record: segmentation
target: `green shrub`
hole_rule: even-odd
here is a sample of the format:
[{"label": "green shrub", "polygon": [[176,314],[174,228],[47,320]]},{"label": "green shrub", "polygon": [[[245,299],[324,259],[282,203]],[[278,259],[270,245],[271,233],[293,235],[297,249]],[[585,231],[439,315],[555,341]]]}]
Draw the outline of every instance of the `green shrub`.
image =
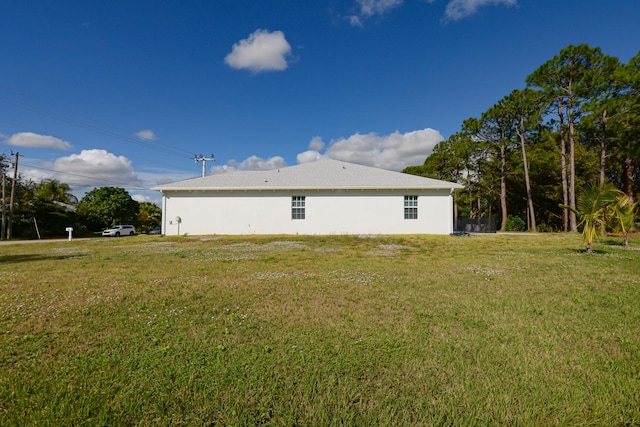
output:
[{"label": "green shrub", "polygon": [[525,231],[526,229],[526,224],[524,220],[518,216],[516,215],[509,215],[507,219],[506,230],[507,231]]}]

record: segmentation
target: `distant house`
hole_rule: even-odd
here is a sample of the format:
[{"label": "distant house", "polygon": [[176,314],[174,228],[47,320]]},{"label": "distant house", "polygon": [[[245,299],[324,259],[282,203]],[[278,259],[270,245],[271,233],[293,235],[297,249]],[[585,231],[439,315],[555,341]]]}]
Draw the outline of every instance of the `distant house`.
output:
[{"label": "distant house", "polygon": [[237,171],[161,185],[152,189],[162,192],[162,229],[165,235],[198,235],[221,234],[236,235],[263,234],[450,234],[453,229],[453,190],[463,187],[459,184],[333,160],[325,159],[314,162],[267,171]]}]

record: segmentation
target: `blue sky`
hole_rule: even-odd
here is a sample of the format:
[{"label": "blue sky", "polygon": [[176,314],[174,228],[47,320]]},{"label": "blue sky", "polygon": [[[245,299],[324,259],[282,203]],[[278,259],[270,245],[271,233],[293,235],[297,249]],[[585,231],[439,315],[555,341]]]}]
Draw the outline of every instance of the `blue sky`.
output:
[{"label": "blue sky", "polygon": [[640,0],[346,0],[306,1],[262,0],[124,1],[39,1],[3,1],[0,14],[0,153],[20,152],[19,172],[31,179],[56,178],[71,185],[77,196],[96,186],[124,186],[136,200],[158,201],[161,194],[148,190],[155,185],[201,175],[202,164],[194,163],[194,155],[215,156],[215,162],[207,162],[207,173],[222,173],[229,170],[270,169],[314,160],[322,156],[394,170],[423,162],[436,143],[456,132],[467,117],[476,117],[512,90],[524,87],[525,77],[569,44],[588,43],[625,62],[640,50]]}]

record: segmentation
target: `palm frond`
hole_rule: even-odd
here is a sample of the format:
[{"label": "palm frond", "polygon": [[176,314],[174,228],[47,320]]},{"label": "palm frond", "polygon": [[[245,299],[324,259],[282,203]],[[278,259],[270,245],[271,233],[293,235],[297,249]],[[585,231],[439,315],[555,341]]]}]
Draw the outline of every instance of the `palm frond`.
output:
[{"label": "palm frond", "polygon": [[616,216],[620,206],[628,201],[624,193],[611,184],[603,185],[587,185],[578,197],[576,209],[562,205],[560,206],[574,212],[579,220],[579,225],[582,229],[583,239],[587,246],[588,253],[591,251],[593,240],[600,236],[600,230],[604,229],[610,221],[612,217]]}]

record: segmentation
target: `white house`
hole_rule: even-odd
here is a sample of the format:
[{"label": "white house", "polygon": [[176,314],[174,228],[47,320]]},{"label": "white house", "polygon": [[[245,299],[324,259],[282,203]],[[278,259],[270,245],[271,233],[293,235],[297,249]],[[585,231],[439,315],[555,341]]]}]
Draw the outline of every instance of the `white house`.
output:
[{"label": "white house", "polygon": [[453,229],[453,190],[463,187],[459,184],[328,159],[323,159],[315,162],[267,171],[237,171],[161,185],[152,189],[162,192],[162,230],[165,235],[193,235],[224,234],[233,235],[256,234],[450,234]]}]

